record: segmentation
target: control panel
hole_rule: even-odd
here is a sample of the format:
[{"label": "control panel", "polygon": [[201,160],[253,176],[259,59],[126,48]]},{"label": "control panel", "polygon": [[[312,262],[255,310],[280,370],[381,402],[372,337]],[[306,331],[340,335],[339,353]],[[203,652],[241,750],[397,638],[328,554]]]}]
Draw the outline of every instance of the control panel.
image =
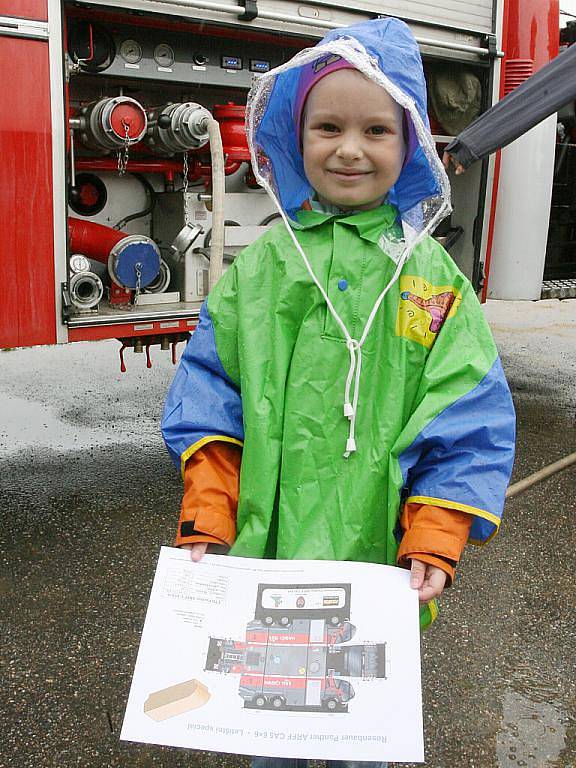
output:
[{"label": "control panel", "polygon": [[[76,20],[69,36],[69,54],[74,63],[80,62],[83,70],[102,73],[107,75],[168,82],[240,88],[249,88],[255,76],[266,72],[291,58],[295,49],[266,43],[200,35],[187,32],[155,30],[143,27],[115,25],[109,30],[98,28],[88,22]],[[94,52],[97,39],[100,65],[92,67],[86,64],[89,54]]]}]

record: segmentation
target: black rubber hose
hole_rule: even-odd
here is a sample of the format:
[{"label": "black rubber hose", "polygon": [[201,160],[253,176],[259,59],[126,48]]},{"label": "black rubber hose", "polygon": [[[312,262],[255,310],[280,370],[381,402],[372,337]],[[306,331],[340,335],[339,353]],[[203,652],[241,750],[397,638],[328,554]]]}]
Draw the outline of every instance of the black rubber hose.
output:
[{"label": "black rubber hose", "polygon": [[146,177],[141,174],[133,173],[132,176],[140,181],[147,191],[150,197],[148,205],[142,210],[125,217],[118,222],[113,228],[119,230],[131,221],[145,216],[153,211],[157,201],[157,196],[156,192]]},{"label": "black rubber hose", "polygon": [[258,226],[265,226],[267,225],[274,220],[278,218],[282,218],[278,212],[275,212],[266,217],[260,222]]},{"label": "black rubber hose", "polygon": [[[209,248],[211,240],[212,231],[211,227],[207,232],[205,236],[203,247],[205,249]],[[231,220],[225,220],[225,226],[242,226],[238,222]]]}]

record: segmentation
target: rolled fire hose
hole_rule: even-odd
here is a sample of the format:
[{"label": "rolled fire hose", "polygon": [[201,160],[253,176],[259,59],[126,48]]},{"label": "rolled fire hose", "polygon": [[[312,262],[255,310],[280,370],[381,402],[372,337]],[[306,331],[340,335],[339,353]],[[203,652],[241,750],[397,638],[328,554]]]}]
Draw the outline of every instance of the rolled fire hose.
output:
[{"label": "rolled fire hose", "polygon": [[211,117],[205,118],[205,125],[208,132],[211,153],[212,175],[212,227],[210,247],[209,290],[213,288],[222,274],[223,268],[225,221],[224,212],[225,179],[223,146],[218,122]]},{"label": "rolled fire hose", "polygon": [[506,498],[512,498],[524,492],[537,483],[542,481],[555,474],[575,464],[576,464],[576,451],[559,460],[526,477],[522,480],[510,486],[506,493]]}]

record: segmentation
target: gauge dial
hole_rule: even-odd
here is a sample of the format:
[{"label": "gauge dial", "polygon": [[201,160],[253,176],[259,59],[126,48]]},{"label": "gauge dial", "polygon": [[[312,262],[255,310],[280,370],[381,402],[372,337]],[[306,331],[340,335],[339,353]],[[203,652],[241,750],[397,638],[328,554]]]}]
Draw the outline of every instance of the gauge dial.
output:
[{"label": "gauge dial", "polygon": [[159,66],[166,67],[170,67],[174,63],[175,57],[173,49],[167,43],[159,43],[154,50],[154,59]]},{"label": "gauge dial", "polygon": [[123,41],[120,47],[120,55],[127,63],[134,64],[138,63],[142,57],[142,49],[140,45],[137,41],[130,39]]}]

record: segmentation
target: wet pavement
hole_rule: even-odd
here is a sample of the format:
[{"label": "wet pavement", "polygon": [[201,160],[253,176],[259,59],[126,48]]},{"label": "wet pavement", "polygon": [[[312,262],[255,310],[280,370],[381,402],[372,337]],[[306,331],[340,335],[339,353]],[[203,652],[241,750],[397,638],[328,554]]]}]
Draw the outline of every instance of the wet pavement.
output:
[{"label": "wet pavement", "polygon": [[[0,590],[2,652],[0,767],[77,766],[92,768],[249,766],[246,758],[123,743],[118,738],[159,545],[171,543],[180,495],[179,476],[168,460],[157,430],[164,394],[174,372],[166,353],[155,352],[152,371],[146,370],[144,356],[128,355],[128,374],[119,374],[116,341],[0,352]],[[443,597],[441,617],[423,637],[423,671],[427,764],[431,768],[576,768],[575,588],[576,584],[576,470],[575,466],[509,501],[502,532],[487,548],[467,550],[454,587]],[[485,309],[495,333],[518,410],[518,453],[514,475],[515,481],[576,449],[576,301],[490,304]]]}]

